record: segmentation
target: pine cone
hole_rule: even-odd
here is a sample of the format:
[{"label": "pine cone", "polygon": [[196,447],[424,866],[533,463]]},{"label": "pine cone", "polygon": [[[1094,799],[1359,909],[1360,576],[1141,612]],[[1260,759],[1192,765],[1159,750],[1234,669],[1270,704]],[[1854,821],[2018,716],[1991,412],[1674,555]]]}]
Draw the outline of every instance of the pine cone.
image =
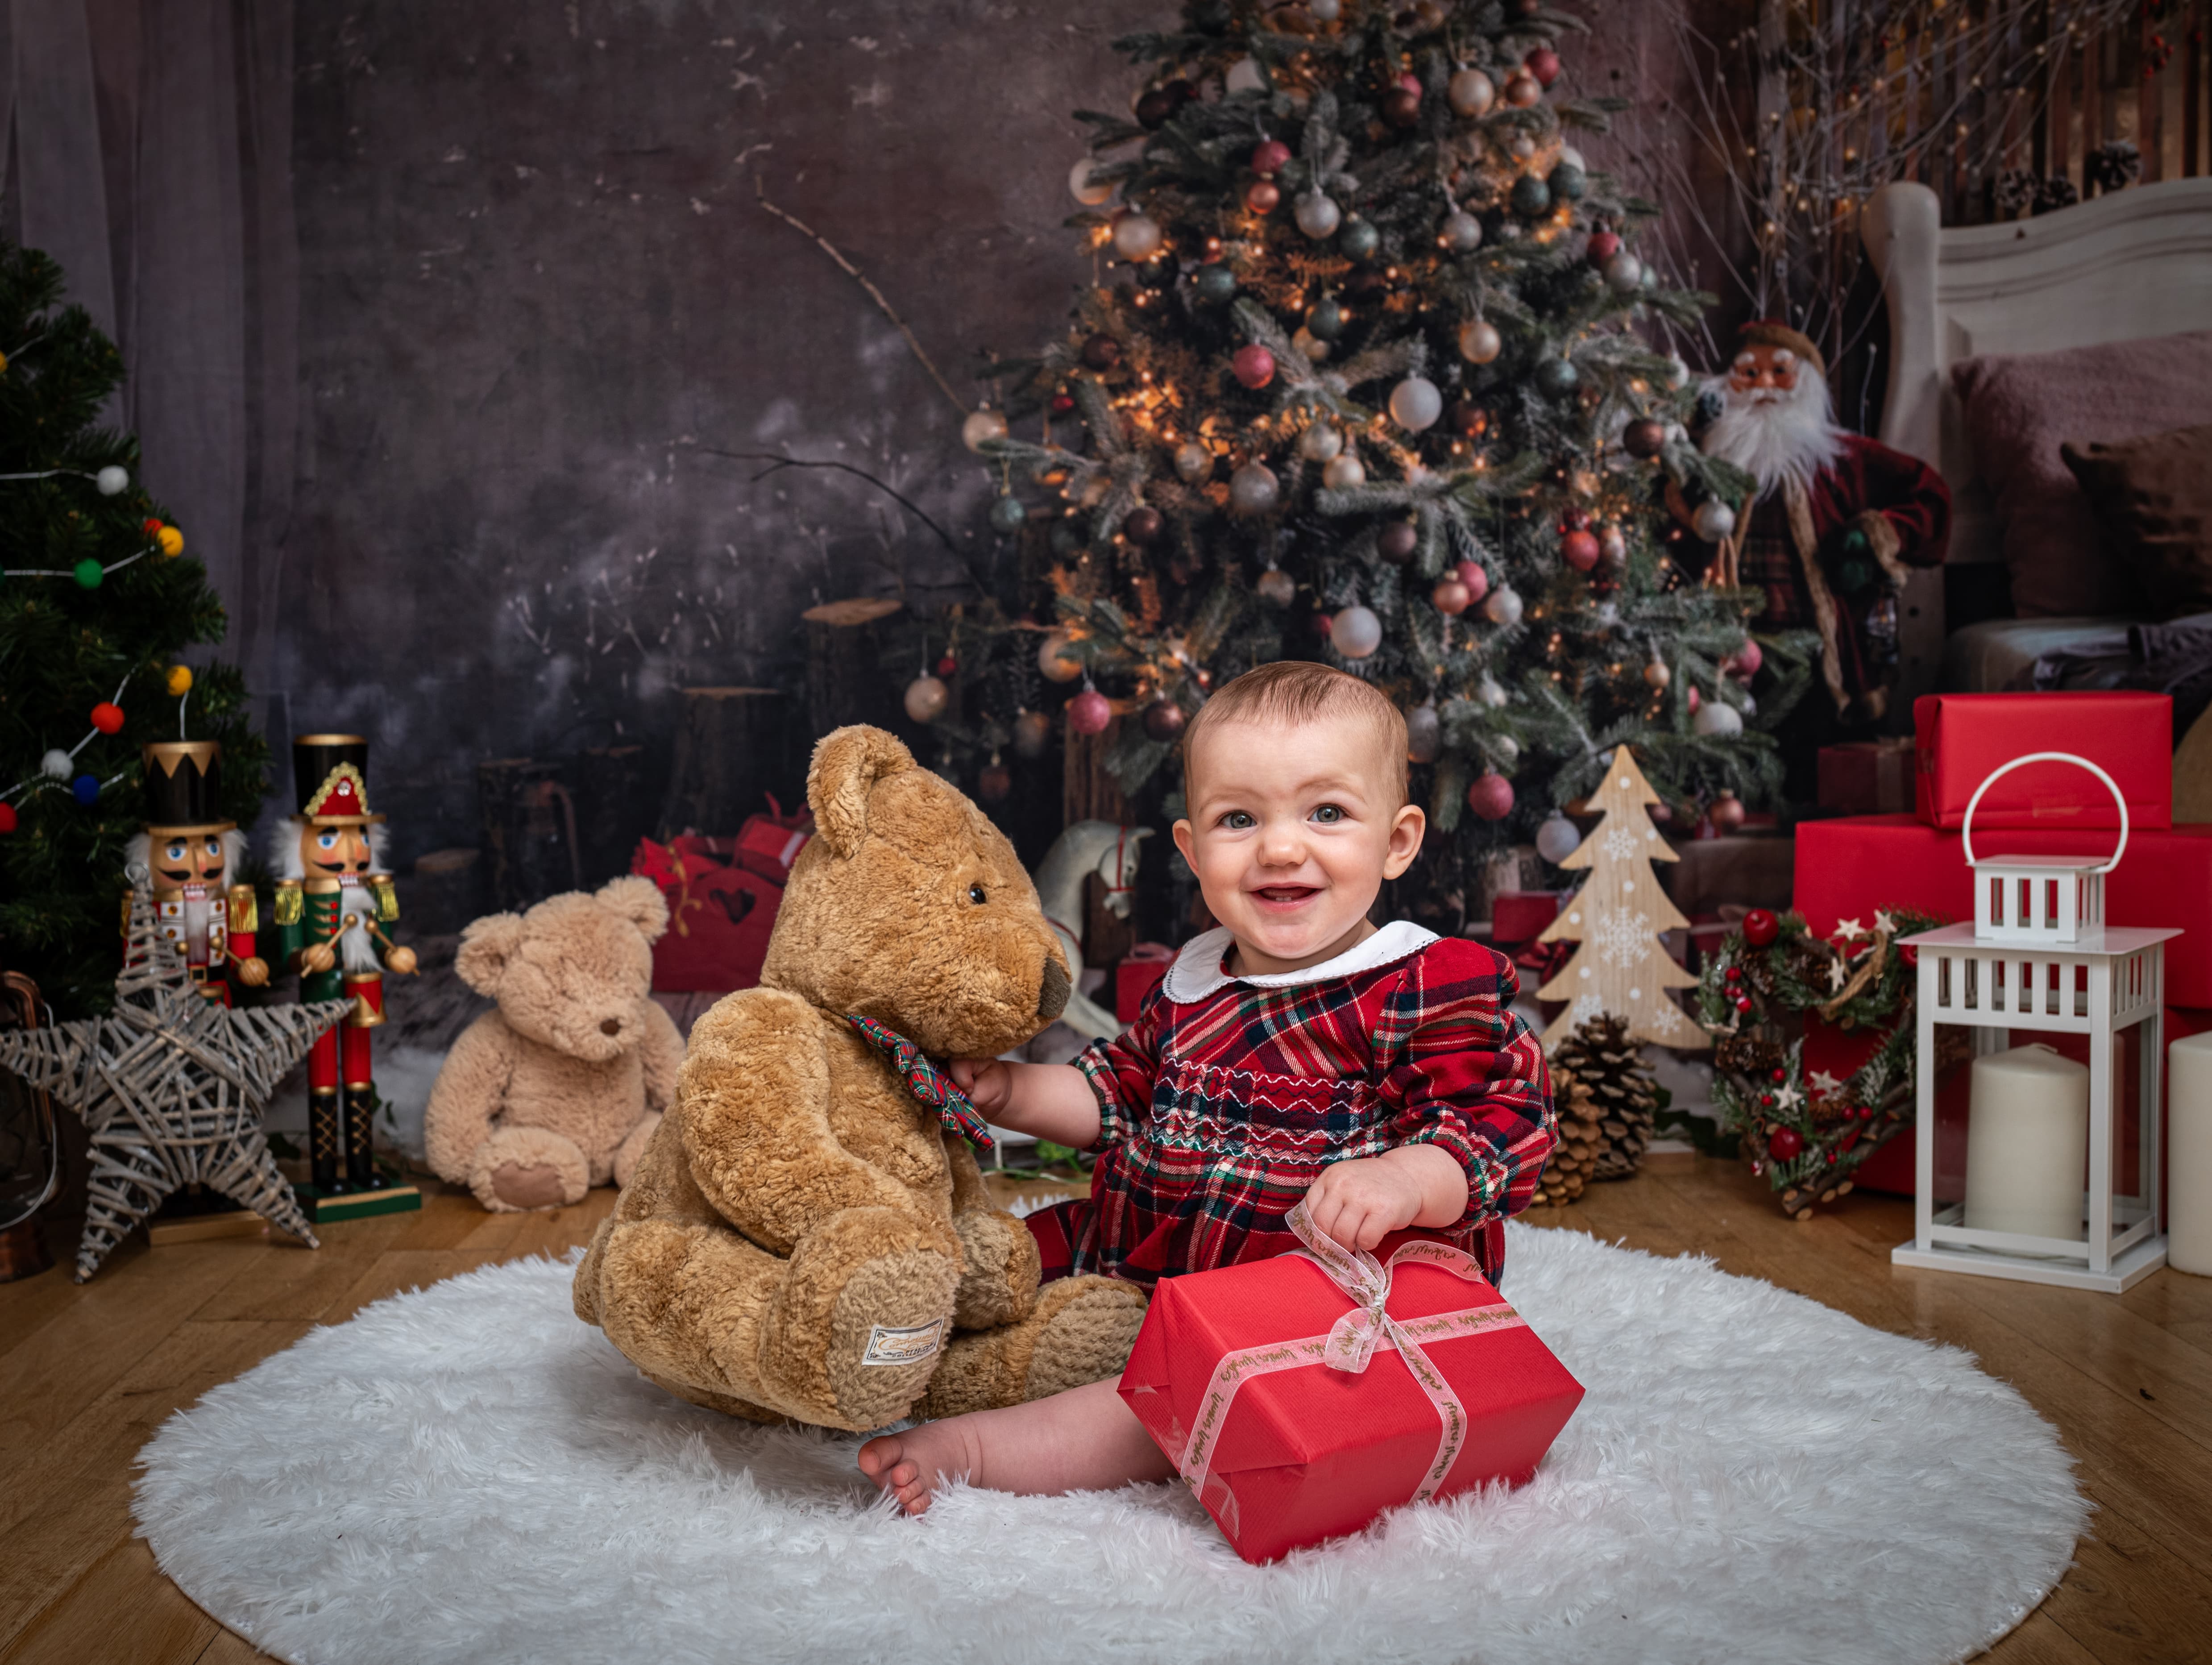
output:
[{"label": "pine cone", "polygon": [[1557,1141],[1537,1184],[1532,1201],[1559,1206],[1579,1196],[1588,1183],[1604,1138],[1593,1093],[1569,1070],[1556,1062],[1551,1067],[1551,1082],[1557,1117]]},{"label": "pine cone", "polygon": [[1602,1013],[1583,1023],[1559,1046],[1553,1057],[1553,1070],[1570,1074],[1588,1094],[1598,1123],[1597,1145],[1589,1160],[1589,1178],[1596,1180],[1626,1178],[1635,1173],[1652,1134],[1657,1100],[1656,1079],[1638,1047],[1628,1039],[1628,1024],[1619,1017]]}]

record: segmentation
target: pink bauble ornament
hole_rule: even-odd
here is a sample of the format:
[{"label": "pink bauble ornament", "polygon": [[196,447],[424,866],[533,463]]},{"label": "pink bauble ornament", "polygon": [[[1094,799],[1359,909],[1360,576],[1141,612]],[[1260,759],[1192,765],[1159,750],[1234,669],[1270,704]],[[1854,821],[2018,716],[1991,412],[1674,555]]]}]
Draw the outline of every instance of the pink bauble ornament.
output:
[{"label": "pink bauble ornament", "polygon": [[1693,715],[1698,711],[1703,702],[1698,689],[1693,685],[1687,690],[1686,703],[1688,712]]},{"label": "pink bauble ornament", "polygon": [[1524,66],[1542,87],[1548,88],[1557,79],[1561,71],[1561,61],[1555,51],[1547,46],[1540,46],[1528,52],[1524,59]]},{"label": "pink bauble ornament", "polygon": [[1587,530],[1577,530],[1565,532],[1561,540],[1561,555],[1565,562],[1577,571],[1587,573],[1595,567],[1601,553],[1598,538]]},{"label": "pink bauble ornament", "polygon": [[903,705],[908,715],[916,722],[931,722],[943,714],[949,703],[949,690],[940,678],[933,675],[916,678],[904,690]]},{"label": "pink bauble ornament", "polygon": [[1516,72],[1506,83],[1504,93],[1507,102],[1513,106],[1524,108],[1532,106],[1540,100],[1542,94],[1541,83],[1532,75],[1523,70]]},{"label": "pink bauble ornament", "polygon": [[1476,562],[1464,561],[1458,563],[1455,570],[1456,577],[1468,589],[1471,603],[1481,601],[1489,591],[1489,580],[1486,570]]},{"label": "pink bauble ornament", "polygon": [[1254,149],[1249,163],[1250,172],[1262,178],[1272,178],[1291,160],[1292,154],[1288,146],[1278,140],[1267,139],[1261,142]]},{"label": "pink bauble ornament", "polygon": [[1515,800],[1512,785],[1507,778],[1494,772],[1486,772],[1468,785],[1465,799],[1470,810],[1481,819],[1491,822],[1500,821],[1511,813]]},{"label": "pink bauble ornament", "polygon": [[1267,348],[1256,343],[1238,349],[1232,360],[1232,370],[1239,382],[1247,388],[1256,391],[1267,386],[1273,380],[1276,366],[1274,356]]},{"label": "pink bauble ornament", "polygon": [[1256,215],[1267,215],[1279,204],[1282,197],[1279,189],[1272,180],[1258,179],[1248,187],[1244,194],[1245,205],[1249,211]]},{"label": "pink bauble ornament", "polygon": [[1066,708],[1067,726],[1072,732],[1085,735],[1094,735],[1103,732],[1112,718],[1112,708],[1106,696],[1092,689],[1087,689],[1069,701]]},{"label": "pink bauble ornament", "polygon": [[1733,656],[1733,663],[1737,674],[1747,681],[1759,671],[1763,663],[1763,653],[1756,640],[1747,638]]},{"label": "pink bauble ornament", "polygon": [[1591,264],[1601,266],[1620,250],[1620,240],[1616,234],[1603,229],[1593,233],[1589,239],[1586,248],[1587,258]]},{"label": "pink bauble ornament", "polygon": [[1466,584],[1455,574],[1440,579],[1433,586],[1431,595],[1431,605],[1440,612],[1449,617],[1455,617],[1465,612],[1475,599]]}]

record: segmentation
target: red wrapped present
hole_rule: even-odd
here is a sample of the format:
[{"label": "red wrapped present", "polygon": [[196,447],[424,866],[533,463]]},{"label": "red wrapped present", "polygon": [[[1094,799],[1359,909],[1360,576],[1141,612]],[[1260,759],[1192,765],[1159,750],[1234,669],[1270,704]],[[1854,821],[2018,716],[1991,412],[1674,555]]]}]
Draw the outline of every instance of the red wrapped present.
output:
[{"label": "red wrapped present", "polygon": [[1427,1238],[1395,1233],[1381,1245],[1389,1260],[1346,1250],[1315,1231],[1301,1202],[1287,1218],[1305,1251],[1165,1280],[1158,1284],[1118,1390],[1243,1559],[1255,1564],[1364,1527],[1387,1508],[1449,1495],[1491,1481],[1526,1482],[1573,1413],[1584,1391],[1462,1250]]},{"label": "red wrapped present", "polygon": [[[1939,830],[1906,815],[1801,822],[1796,834],[1795,904],[1815,934],[1831,936],[1840,921],[1853,919],[1870,928],[1877,908],[1905,906],[1968,921],[1973,917],[1971,879],[1959,833]],[[2123,861],[2106,880],[2106,922],[2115,926],[2179,928],[2185,934],[2165,945],[2166,994],[2177,1006],[2212,1006],[2212,823],[2131,831]],[[1974,836],[1978,854],[2067,855],[2110,854],[2118,835],[2080,827],[2021,829],[1984,836],[1978,811]]]},{"label": "red wrapped present", "polygon": [[1554,921],[1565,897],[1574,893],[1570,890],[1499,891],[1493,896],[1491,938],[1502,949],[1532,941]]},{"label": "red wrapped present", "polygon": [[[2172,700],[2166,695],[2127,691],[1924,696],[1916,702],[1916,814],[1929,825],[1957,830],[1977,788],[1998,768],[2028,753],[2071,752],[2095,763],[2118,783],[2133,828],[2161,829],[2172,826]],[[2118,806],[2103,782],[2076,765],[2044,761],[2017,769],[1993,784],[1975,812],[1975,831],[2062,826],[2111,831],[2119,826]]]},{"label": "red wrapped present", "polygon": [[1136,944],[1115,968],[1115,1017],[1125,1024],[1133,1022],[1143,1000],[1164,976],[1176,951],[1167,945],[1147,941]]},{"label": "red wrapped present", "polygon": [[1915,742],[1908,738],[1899,737],[1821,747],[1817,753],[1817,801],[1822,808],[1846,814],[1891,813],[1911,811],[1915,805]]},{"label": "red wrapped present", "polygon": [[735,863],[736,841],[685,835],[665,845],[641,839],[630,871],[653,879],[662,890],[671,915],[669,929],[653,946],[653,989],[661,992],[724,992],[756,986],[783,893],[781,885]]},{"label": "red wrapped present", "polygon": [[781,886],[787,880],[791,866],[813,832],[812,814],[804,811],[787,817],[774,794],[765,794],[769,807],[769,813],[751,815],[744,821],[735,843],[734,854],[737,865]]}]

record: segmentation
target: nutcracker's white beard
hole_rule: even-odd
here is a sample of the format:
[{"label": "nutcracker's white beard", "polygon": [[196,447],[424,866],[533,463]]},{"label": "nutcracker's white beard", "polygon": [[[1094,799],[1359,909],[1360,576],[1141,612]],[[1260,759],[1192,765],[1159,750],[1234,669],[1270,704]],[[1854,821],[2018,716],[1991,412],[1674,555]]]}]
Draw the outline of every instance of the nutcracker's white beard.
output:
[{"label": "nutcracker's white beard", "polygon": [[1761,497],[1787,481],[1806,490],[1820,471],[1832,465],[1842,453],[1844,431],[1832,421],[1827,386],[1822,375],[1801,361],[1793,390],[1760,389],[1736,392],[1722,378],[1717,385],[1723,400],[1722,412],[1702,437],[1701,448],[1707,454],[1744,469],[1756,480]]},{"label": "nutcracker's white beard", "polygon": [[[373,890],[365,883],[350,888],[344,900],[350,909],[358,903],[364,922],[342,932],[336,943],[343,969],[360,975],[380,969],[379,947],[365,922],[374,916],[375,900]],[[281,879],[297,881],[306,878],[306,868],[300,849],[300,828],[296,822],[287,821],[279,826],[274,852]],[[372,822],[366,829],[370,852],[369,867],[363,878],[386,873],[387,824]]]}]

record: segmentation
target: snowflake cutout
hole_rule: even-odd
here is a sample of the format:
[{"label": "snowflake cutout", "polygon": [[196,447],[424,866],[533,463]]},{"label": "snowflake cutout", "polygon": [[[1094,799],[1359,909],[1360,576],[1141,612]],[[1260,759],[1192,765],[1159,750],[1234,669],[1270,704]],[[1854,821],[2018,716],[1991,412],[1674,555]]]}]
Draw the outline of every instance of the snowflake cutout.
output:
[{"label": "snowflake cutout", "polygon": [[1601,836],[1601,843],[1602,853],[1607,859],[1613,860],[1626,860],[1638,855],[1638,842],[1633,833],[1626,828],[1607,828]]},{"label": "snowflake cutout", "polygon": [[1595,928],[1588,939],[1597,946],[1602,963],[1609,966],[1631,967],[1639,964],[1650,957],[1653,940],[1649,915],[1640,911],[1632,915],[1625,910],[1608,910],[1600,913]]},{"label": "snowflake cutout", "polygon": [[1595,993],[1585,993],[1576,999],[1572,1005],[1570,1014],[1571,1026],[1580,1026],[1583,1023],[1604,1015],[1603,999]]}]

